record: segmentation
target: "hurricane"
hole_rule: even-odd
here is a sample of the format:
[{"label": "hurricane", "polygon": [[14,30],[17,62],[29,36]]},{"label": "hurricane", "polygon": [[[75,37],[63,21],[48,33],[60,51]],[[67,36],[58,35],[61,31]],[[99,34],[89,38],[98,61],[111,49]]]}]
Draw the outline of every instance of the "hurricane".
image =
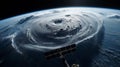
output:
[{"label": "hurricane", "polygon": [[[53,11],[49,11],[49,13],[41,14],[36,16],[32,15],[28,17],[24,18],[13,24],[8,25],[4,26],[0,26],[1,30],[0,29],[0,33],[7,30],[6,34],[2,39],[7,39],[7,38],[11,40],[11,45],[12,45],[14,49],[20,53],[22,53],[19,49],[19,47],[23,47],[28,49],[32,49],[40,51],[48,51],[48,50],[60,48],[74,43],[77,44],[78,44],[83,41],[91,38],[98,34],[99,30],[102,28],[103,24],[103,22],[101,18],[100,20],[100,15],[96,13],[90,12],[84,12],[78,11],[76,12],[68,10],[63,10],[55,12],[55,9],[53,15]],[[11,31],[9,32],[11,33],[7,33],[7,32]]]}]

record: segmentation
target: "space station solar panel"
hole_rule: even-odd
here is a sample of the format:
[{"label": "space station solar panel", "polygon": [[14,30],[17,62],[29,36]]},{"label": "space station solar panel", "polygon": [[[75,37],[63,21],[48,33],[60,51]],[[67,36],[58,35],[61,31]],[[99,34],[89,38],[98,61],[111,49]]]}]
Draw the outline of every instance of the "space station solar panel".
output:
[{"label": "space station solar panel", "polygon": [[76,47],[76,44],[73,44],[65,47],[64,47],[53,50],[49,51],[45,53],[45,57],[46,59],[50,59],[55,57],[59,57],[61,53],[62,55],[75,51]]}]

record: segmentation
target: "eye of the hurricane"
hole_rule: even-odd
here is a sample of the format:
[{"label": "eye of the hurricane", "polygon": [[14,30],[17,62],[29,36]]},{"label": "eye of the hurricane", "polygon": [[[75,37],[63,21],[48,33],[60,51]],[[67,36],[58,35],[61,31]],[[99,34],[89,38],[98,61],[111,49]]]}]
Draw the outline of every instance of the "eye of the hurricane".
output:
[{"label": "eye of the hurricane", "polygon": [[74,35],[78,32],[80,32],[78,31],[82,29],[82,25],[80,24],[81,22],[76,20],[79,20],[74,17],[76,16],[72,16],[75,18],[69,17],[70,18],[63,17],[65,18],[56,18],[55,20],[55,18],[51,20],[48,20],[52,22],[47,24],[46,23],[46,28],[52,32],[47,34],[51,35],[49,36],[52,37],[50,36],[55,37],[64,37],[70,35]]}]

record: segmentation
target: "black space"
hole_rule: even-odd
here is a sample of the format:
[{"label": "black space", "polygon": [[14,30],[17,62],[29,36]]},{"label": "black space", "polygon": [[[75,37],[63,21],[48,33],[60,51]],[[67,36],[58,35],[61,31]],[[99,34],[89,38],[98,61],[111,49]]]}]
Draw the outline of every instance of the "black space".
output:
[{"label": "black space", "polygon": [[107,8],[120,9],[120,4],[119,0],[0,0],[0,20],[10,17],[15,16],[17,15],[26,13],[35,11],[40,10],[53,8],[62,7],[77,6],[81,6],[96,7],[102,7]]}]

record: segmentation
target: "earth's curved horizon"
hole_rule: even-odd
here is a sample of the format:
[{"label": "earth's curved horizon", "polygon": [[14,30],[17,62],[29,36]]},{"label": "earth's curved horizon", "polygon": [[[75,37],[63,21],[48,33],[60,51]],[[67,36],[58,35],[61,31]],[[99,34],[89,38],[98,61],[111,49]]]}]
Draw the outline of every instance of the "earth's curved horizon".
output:
[{"label": "earth's curved horizon", "polygon": [[[77,44],[77,50],[73,53],[65,56],[70,64],[71,65],[75,63],[79,64],[82,67],[119,67],[120,65],[120,26],[119,28],[120,22],[120,10],[92,7],[64,7],[62,8],[57,8],[49,9],[38,11],[33,12],[20,15],[9,18],[8,19],[0,20],[0,66],[2,67],[6,67],[10,66],[15,67],[42,67],[47,67],[51,66],[54,67],[58,66],[63,67],[63,66],[58,58],[56,58],[50,61],[45,60],[43,53],[48,51],[66,46],[72,44]],[[14,56],[15,57],[17,58],[15,60]],[[15,63],[14,65],[12,64]]]}]

